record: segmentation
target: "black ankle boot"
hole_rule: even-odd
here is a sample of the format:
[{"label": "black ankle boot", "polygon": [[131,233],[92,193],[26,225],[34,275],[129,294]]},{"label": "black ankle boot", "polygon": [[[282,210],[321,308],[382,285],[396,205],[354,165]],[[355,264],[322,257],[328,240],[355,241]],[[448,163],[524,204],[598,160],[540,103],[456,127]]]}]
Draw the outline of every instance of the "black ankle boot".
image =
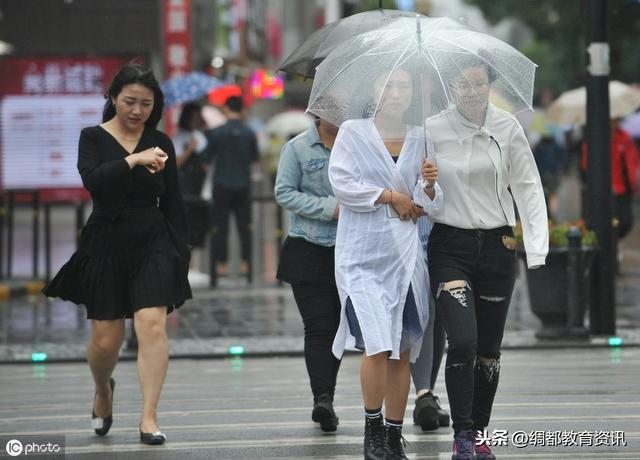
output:
[{"label": "black ankle boot", "polygon": [[384,446],[385,442],[385,429],[382,414],[378,417],[374,418],[365,417],[364,446],[364,460],[384,460],[385,450]]},{"label": "black ankle boot", "polygon": [[404,446],[406,446],[406,442],[402,436],[402,428],[399,426],[392,426],[386,425],[385,445],[384,443],[385,451],[384,460],[409,460],[404,451]]},{"label": "black ankle boot", "polygon": [[323,394],[314,399],[314,405],[312,413],[312,419],[314,422],[319,423],[322,431],[325,432],[335,432],[339,423],[339,420],[334,411],[332,397],[327,394]]}]

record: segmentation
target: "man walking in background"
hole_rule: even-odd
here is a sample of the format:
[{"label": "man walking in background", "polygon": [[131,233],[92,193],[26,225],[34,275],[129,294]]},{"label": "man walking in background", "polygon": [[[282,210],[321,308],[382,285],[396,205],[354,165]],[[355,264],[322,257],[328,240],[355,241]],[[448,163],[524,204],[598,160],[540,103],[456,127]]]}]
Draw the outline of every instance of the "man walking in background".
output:
[{"label": "man walking in background", "polygon": [[[243,102],[241,96],[230,96],[222,109],[227,119],[225,124],[206,132],[208,143],[206,155],[208,160],[214,166],[213,185],[213,217],[211,237],[211,271],[216,270],[220,276],[227,275],[228,269],[227,265],[228,255],[227,244],[230,212],[234,214],[241,242],[242,274],[248,274],[251,251],[251,203],[250,199],[251,183],[251,167],[259,161],[256,135],[242,120]],[[212,276],[213,284],[216,277]]]}]

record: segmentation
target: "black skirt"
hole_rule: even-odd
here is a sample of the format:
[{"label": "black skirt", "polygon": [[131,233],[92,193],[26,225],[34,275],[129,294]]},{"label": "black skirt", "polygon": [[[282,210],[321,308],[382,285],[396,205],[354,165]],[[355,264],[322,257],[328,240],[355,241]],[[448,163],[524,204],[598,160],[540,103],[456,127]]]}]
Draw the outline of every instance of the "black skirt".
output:
[{"label": "black skirt", "polygon": [[167,306],[169,313],[191,297],[191,290],[187,279],[189,255],[185,245],[179,241],[175,231],[158,207],[146,206],[126,209],[113,221],[103,216],[92,215],[87,225],[83,228],[78,249],[43,291],[48,297],[56,297],[86,306],[88,319],[111,320],[132,317],[135,311],[147,307]]},{"label": "black skirt", "polygon": [[279,263],[276,277],[279,280],[292,284],[300,283],[327,284],[335,285],[335,250],[334,246],[327,247],[309,242],[302,238],[288,236],[285,240],[281,249]]},{"label": "black skirt", "polygon": [[210,225],[211,203],[197,196],[193,195],[184,195],[183,199],[186,217],[188,224],[188,243],[195,247],[202,248],[205,246],[206,240],[209,230]]}]

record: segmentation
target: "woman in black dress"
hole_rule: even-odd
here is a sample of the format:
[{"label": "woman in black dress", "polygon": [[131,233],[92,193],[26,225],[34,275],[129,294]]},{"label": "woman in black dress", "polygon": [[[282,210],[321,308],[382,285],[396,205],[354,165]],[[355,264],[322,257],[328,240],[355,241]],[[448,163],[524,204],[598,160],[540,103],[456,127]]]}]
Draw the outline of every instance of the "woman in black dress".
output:
[{"label": "woman in black dress", "polygon": [[79,248],[43,292],[47,295],[85,305],[92,325],[92,337],[87,349],[87,356],[96,387],[92,419],[93,427],[97,435],[106,435],[112,425],[112,407],[115,382],[112,377],[124,336],[124,319],[133,317],[138,343],[138,370],[144,408],[140,422],[140,441],[147,444],[163,444],[167,437],[158,430],[157,407],[168,365],[168,345],[165,327],[166,315],[190,298],[191,292],[187,279],[189,252],[185,241],[186,225],[177,177],[175,152],[171,140],[155,128],[163,112],[163,95],[152,72],[132,63],[122,68],[114,78],[107,92],[102,125],[84,128],[80,134],[78,168],[85,187],[93,198],[93,211],[82,231]]}]

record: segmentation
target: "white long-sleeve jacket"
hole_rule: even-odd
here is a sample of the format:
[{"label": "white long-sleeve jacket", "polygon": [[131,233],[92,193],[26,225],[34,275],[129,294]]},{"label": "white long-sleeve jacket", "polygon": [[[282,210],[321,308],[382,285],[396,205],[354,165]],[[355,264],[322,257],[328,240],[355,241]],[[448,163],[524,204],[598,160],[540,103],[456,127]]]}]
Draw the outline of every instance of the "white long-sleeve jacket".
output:
[{"label": "white long-sleeve jacket", "polygon": [[[410,283],[416,302],[420,324],[423,330],[428,318],[428,297],[429,293],[427,269],[420,244],[417,225],[410,220],[403,221],[388,212],[388,205],[374,203],[385,189],[400,191],[410,196],[429,213],[442,202],[442,193],[436,184],[436,195],[433,201],[425,194],[420,181],[420,170],[427,144],[423,128],[416,127],[409,130],[397,163],[391,157],[371,120],[349,120],[342,124],[329,161],[329,178],[335,195],[341,205],[336,238],[335,254],[336,260],[336,281],[342,305],[341,321],[333,346],[333,353],[340,358],[345,348],[353,348],[355,339],[350,330],[345,311],[347,296],[351,299],[362,334],[367,354],[371,355],[386,351],[391,351],[391,358],[399,358],[402,330],[402,314]],[[420,349],[421,339],[411,345],[411,358],[415,359]]]},{"label": "white long-sleeve jacket", "polygon": [[533,268],[544,264],[548,249],[548,230],[547,213],[542,185],[532,152],[522,128],[512,115],[489,104],[484,125],[480,127],[463,117],[454,106],[426,120],[426,127],[434,142],[438,169],[438,182],[442,188],[444,199],[443,205],[431,212],[430,219],[434,222],[467,229],[479,228],[488,229],[515,224],[514,199],[517,206],[522,224],[524,241],[528,267]]}]

